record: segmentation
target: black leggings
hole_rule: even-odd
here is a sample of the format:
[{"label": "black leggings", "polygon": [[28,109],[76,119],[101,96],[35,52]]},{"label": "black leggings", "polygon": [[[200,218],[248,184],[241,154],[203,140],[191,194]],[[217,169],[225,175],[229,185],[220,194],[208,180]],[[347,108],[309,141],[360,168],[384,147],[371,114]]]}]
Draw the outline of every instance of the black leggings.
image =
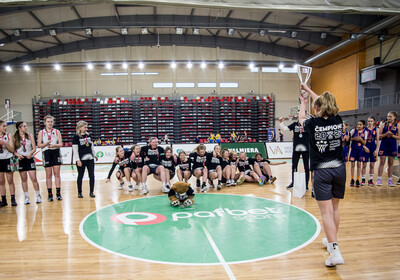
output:
[{"label": "black leggings", "polygon": [[293,183],[294,176],[294,172],[298,171],[297,170],[298,164],[300,157],[301,155],[303,159],[303,161],[306,177],[306,185],[308,185],[310,175],[309,162],[309,152],[299,152],[293,151],[292,162],[292,181]]},{"label": "black leggings", "polygon": [[82,165],[81,167],[77,166],[78,172],[77,184],[78,188],[78,193],[81,193],[82,191],[82,181],[84,174],[85,170],[85,166],[88,170],[88,172],[90,180],[90,192],[93,192],[94,190],[95,177],[94,172],[94,159],[90,160],[83,160],[81,161]]}]

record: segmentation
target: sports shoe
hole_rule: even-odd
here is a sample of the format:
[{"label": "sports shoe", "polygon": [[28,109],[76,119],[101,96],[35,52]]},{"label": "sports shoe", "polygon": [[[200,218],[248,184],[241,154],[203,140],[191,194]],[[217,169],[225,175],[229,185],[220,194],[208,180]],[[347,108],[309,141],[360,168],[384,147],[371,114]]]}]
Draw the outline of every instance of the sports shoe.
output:
[{"label": "sports shoe", "polygon": [[400,179],[395,183],[398,185],[400,185]]},{"label": "sports shoe", "polygon": [[31,204],[30,203],[30,198],[26,196],[25,199],[25,205]]},{"label": "sports shoe", "polygon": [[128,191],[131,192],[133,191],[133,186],[131,185],[128,186]]},{"label": "sports shoe", "polygon": [[196,181],[196,187],[199,188],[200,188],[200,181],[198,178]]},{"label": "sports shoe", "polygon": [[40,194],[38,194],[36,198],[36,202],[37,204],[42,203],[42,198]]},{"label": "sports shoe", "polygon": [[11,206],[17,206],[17,203],[14,197],[13,199],[12,197],[11,202]]},{"label": "sports shoe", "polygon": [[395,186],[391,178],[389,178],[387,182],[387,185],[390,187],[394,187]]},{"label": "sports shoe", "polygon": [[376,185],[378,186],[382,186],[382,182],[380,178],[378,178],[377,181]]},{"label": "sports shoe", "polygon": [[235,179],[231,179],[231,186],[235,186],[238,184],[233,180]]},{"label": "sports shoe", "polygon": [[222,185],[221,182],[218,182],[217,186],[217,190],[221,190],[222,189]]},{"label": "sports shoe", "polygon": [[229,187],[232,185],[232,180],[230,179],[229,178],[226,182],[226,186]]},{"label": "sports shoe", "polygon": [[138,190],[140,185],[138,184],[140,183],[136,183],[135,187],[134,185],[134,190]]},{"label": "sports shoe", "polygon": [[289,183],[291,184],[286,187],[288,189],[292,189],[293,187],[293,183]]},{"label": "sports shoe", "polygon": [[167,185],[163,185],[162,188],[162,192],[164,193],[168,193],[170,189],[171,188]]},{"label": "sports shoe", "polygon": [[62,200],[63,199],[60,193],[57,193],[56,196],[57,201],[58,200]]},{"label": "sports shoe", "polygon": [[350,183],[350,187],[353,187],[355,183],[354,179],[351,179]]},{"label": "sports shoe", "polygon": [[[278,178],[274,177],[271,177],[269,181],[272,185],[276,180]],[[292,186],[293,188],[293,184],[291,184]]]},{"label": "sports shoe", "polygon": [[356,180],[355,187],[360,187],[360,183],[359,180]]},{"label": "sports shoe", "polygon": [[147,185],[142,185],[142,188],[141,195],[144,195],[148,193],[149,191]]},{"label": "sports shoe", "polygon": [[265,180],[265,176],[262,175],[259,180],[260,181],[258,181],[260,186],[262,186],[264,184]]},{"label": "sports shoe", "polygon": [[83,196],[81,192],[78,193],[78,198],[83,198]]},{"label": "sports shoe", "polygon": [[240,185],[244,182],[245,178],[244,176],[243,176],[239,178],[236,182],[237,185]]},{"label": "sports shoe", "polygon": [[209,180],[209,188],[215,188],[215,187],[212,180]]},{"label": "sports shoe", "polygon": [[328,246],[328,242],[327,238],[323,238],[322,241],[323,246],[326,248]]},{"label": "sports shoe", "polygon": [[329,252],[326,253],[330,254],[329,258],[325,261],[325,265],[328,267],[330,267],[335,266],[340,264],[344,264],[344,260],[341,254],[338,246],[332,245],[335,247]]},{"label": "sports shoe", "polygon": [[119,184],[118,189],[121,190],[123,189],[124,183],[125,182],[123,182]]},{"label": "sports shoe", "polygon": [[366,182],[364,177],[363,179],[362,177],[361,186],[364,186]]},{"label": "sports shoe", "polygon": [[54,195],[50,194],[48,196],[48,202],[52,202],[53,200],[53,196]]},{"label": "sports shoe", "polygon": [[371,178],[368,182],[369,187],[370,186],[374,186],[374,184]]},{"label": "sports shoe", "polygon": [[204,192],[210,191],[208,190],[211,188],[208,188],[210,187],[205,184],[207,183],[203,183],[201,187],[201,191]]},{"label": "sports shoe", "polygon": [[94,192],[90,192],[89,196],[93,198],[95,197],[95,196]]}]

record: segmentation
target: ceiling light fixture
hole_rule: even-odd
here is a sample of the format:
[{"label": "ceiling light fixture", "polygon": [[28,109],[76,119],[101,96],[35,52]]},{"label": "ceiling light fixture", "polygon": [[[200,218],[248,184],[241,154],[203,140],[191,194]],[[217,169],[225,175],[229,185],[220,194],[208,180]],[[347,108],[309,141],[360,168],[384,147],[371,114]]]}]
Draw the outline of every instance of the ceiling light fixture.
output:
[{"label": "ceiling light fixture", "polygon": [[110,70],[111,68],[112,70],[112,64],[110,63],[106,63],[106,66],[105,64],[106,69]]},{"label": "ceiling light fixture", "polygon": [[174,62],[171,62],[170,66],[173,70],[174,69],[177,67],[177,64]]},{"label": "ceiling light fixture", "polygon": [[122,68],[126,70],[128,68],[128,64],[124,62],[122,65]]},{"label": "ceiling light fixture", "polygon": [[55,29],[51,29],[50,28],[49,33],[51,36],[56,36],[57,34]]},{"label": "ceiling light fixture", "polygon": [[142,36],[143,35],[149,34],[148,33],[148,29],[144,27],[144,28],[141,29]]},{"label": "ceiling light fixture", "polygon": [[201,69],[205,69],[207,66],[208,65],[204,62],[202,62],[200,66],[201,66]]},{"label": "ceiling light fixture", "polygon": [[219,62],[218,67],[219,69],[223,69],[224,67],[224,63],[223,62]]},{"label": "ceiling light fixture", "polygon": [[54,65],[54,69],[57,71],[60,71],[61,69],[61,65],[57,63],[57,64]]},{"label": "ceiling light fixture", "polygon": [[94,68],[93,64],[89,62],[88,64],[87,62],[87,69],[89,70],[93,70]]},{"label": "ceiling light fixture", "polygon": [[292,38],[296,38],[297,34],[297,31],[292,31],[290,35]]},{"label": "ceiling light fixture", "polygon": [[143,69],[144,67],[144,65],[141,61],[138,65],[139,69]]},{"label": "ceiling light fixture", "polygon": [[327,37],[327,33],[323,32],[322,32],[320,36],[321,39],[325,39]]},{"label": "ceiling light fixture", "polygon": [[85,33],[87,36],[91,36],[93,33],[92,34],[92,29],[91,28],[87,28],[85,29]]},{"label": "ceiling light fixture", "polygon": [[266,33],[266,31],[262,29],[262,30],[259,31],[259,35],[262,37],[264,37]]},{"label": "ceiling light fixture", "polygon": [[12,70],[11,66],[7,65],[6,67],[5,65],[5,69],[7,72],[11,72]]},{"label": "ceiling light fixture", "polygon": [[179,27],[176,27],[176,34],[178,35],[182,35],[183,33],[183,28]]},{"label": "ceiling light fixture", "polygon": [[24,65],[24,70],[27,72],[29,72],[31,69],[29,65]]},{"label": "ceiling light fixture", "polygon": [[233,36],[234,34],[234,29],[233,28],[229,28],[227,32],[228,35]]},{"label": "ceiling light fixture", "polygon": [[124,35],[128,35],[128,28],[121,28],[121,34]]},{"label": "ceiling light fixture", "polygon": [[198,28],[194,28],[193,31],[194,36],[195,35],[199,35],[200,33],[200,29]]},{"label": "ceiling light fixture", "polygon": [[18,29],[14,29],[16,30],[13,30],[13,34],[14,36],[19,37],[21,34],[19,30]]}]

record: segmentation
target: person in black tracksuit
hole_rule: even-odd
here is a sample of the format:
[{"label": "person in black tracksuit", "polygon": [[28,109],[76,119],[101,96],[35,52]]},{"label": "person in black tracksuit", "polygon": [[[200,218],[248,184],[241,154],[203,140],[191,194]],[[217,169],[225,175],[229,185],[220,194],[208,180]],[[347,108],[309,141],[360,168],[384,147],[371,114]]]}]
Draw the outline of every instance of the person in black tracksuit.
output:
[{"label": "person in black tracksuit", "polygon": [[[175,155],[173,155],[172,150],[170,147],[165,147],[165,152],[163,156],[161,156],[160,161],[161,164],[164,168],[165,179],[167,184],[167,188],[170,189],[171,185],[170,181],[175,175],[175,171],[177,160]],[[162,181],[161,180],[160,176],[159,176],[155,174],[154,177],[158,180]]]},{"label": "person in black tracksuit", "polygon": [[144,159],[141,155],[141,146],[137,145],[133,145],[131,148],[132,153],[130,157],[131,177],[137,183],[134,187],[135,190],[138,190],[141,182],[141,178],[142,170],[144,163]]},{"label": "person in black tracksuit", "polygon": [[208,162],[211,155],[210,154],[206,152],[206,147],[204,144],[200,144],[195,148],[195,152],[191,153],[189,156],[190,160],[192,163],[192,171],[195,177],[197,178],[196,183],[196,187],[200,189],[200,177],[202,177],[203,181],[201,185],[201,191],[205,192],[209,190],[209,186],[207,186],[208,173],[207,162]]},{"label": "person in black tracksuit", "polygon": [[298,121],[294,122],[288,126],[285,126],[283,123],[284,118],[279,118],[281,130],[289,130],[293,131],[293,143],[292,166],[292,182],[287,187],[288,189],[293,188],[293,182],[294,172],[296,172],[298,167],[298,163],[301,155],[302,156],[306,177],[306,189],[308,189],[308,184],[310,176],[309,157],[309,151],[310,135],[306,130],[305,132],[303,127]]},{"label": "person in black tracksuit", "polygon": [[83,198],[82,193],[82,181],[84,174],[86,167],[89,175],[90,185],[90,197],[95,197],[94,190],[95,177],[94,170],[94,159],[98,159],[95,154],[92,140],[90,136],[87,131],[87,122],[83,121],[78,121],[76,128],[76,135],[74,135],[72,143],[73,143],[73,151],[75,156],[78,173],[77,183],[78,191],[78,198]]}]

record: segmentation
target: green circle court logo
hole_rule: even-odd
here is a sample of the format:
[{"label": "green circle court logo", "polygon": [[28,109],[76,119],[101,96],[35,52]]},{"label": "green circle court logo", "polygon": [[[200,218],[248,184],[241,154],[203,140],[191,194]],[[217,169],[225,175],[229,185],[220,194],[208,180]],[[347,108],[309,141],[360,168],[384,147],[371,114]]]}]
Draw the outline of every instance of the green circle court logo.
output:
[{"label": "green circle court logo", "polygon": [[80,225],[80,232],[84,239],[94,246],[108,252],[129,258],[152,262],[160,263],[194,265],[215,265],[241,263],[268,259],[290,253],[311,243],[320,233],[320,225],[317,219],[309,213],[297,207],[267,199],[247,196],[220,194],[196,194],[194,207],[190,208],[175,208],[170,206],[168,199],[165,195],[135,199],[114,204],[93,212],[83,219]]},{"label": "green circle court logo", "polygon": [[97,157],[100,158],[104,156],[104,153],[102,151],[98,151],[96,154]]}]

